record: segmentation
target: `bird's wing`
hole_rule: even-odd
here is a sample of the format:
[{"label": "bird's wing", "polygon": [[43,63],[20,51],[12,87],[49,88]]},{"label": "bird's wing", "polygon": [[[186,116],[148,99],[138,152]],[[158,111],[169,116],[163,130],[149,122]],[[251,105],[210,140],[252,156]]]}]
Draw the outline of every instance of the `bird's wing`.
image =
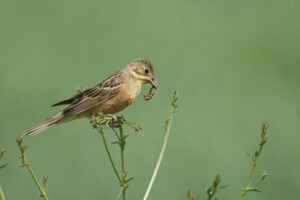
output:
[{"label": "bird's wing", "polygon": [[64,101],[58,103],[53,105],[56,105],[71,104],[63,110],[63,114],[66,116],[75,116],[84,112],[96,106],[103,104],[117,95],[123,82],[121,76],[121,72],[118,72],[113,75],[109,77],[101,83],[92,88],[86,90]]}]

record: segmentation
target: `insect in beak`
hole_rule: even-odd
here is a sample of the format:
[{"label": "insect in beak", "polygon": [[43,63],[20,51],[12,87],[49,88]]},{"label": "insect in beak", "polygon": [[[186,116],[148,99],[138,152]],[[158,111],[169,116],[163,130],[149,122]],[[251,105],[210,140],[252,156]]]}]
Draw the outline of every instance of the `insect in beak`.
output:
[{"label": "insect in beak", "polygon": [[153,87],[157,89],[158,85],[157,81],[153,78],[155,77],[150,77],[149,81],[152,86]]}]

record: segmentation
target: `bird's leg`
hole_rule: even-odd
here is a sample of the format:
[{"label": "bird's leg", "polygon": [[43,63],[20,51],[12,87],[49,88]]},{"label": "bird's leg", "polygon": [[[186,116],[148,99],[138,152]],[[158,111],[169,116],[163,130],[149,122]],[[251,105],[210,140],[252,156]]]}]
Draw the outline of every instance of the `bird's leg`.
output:
[{"label": "bird's leg", "polygon": [[114,128],[120,128],[121,124],[122,126],[122,121],[119,119],[121,118],[115,115],[109,114],[105,116],[111,119],[109,120],[108,125],[108,126],[113,129]]}]

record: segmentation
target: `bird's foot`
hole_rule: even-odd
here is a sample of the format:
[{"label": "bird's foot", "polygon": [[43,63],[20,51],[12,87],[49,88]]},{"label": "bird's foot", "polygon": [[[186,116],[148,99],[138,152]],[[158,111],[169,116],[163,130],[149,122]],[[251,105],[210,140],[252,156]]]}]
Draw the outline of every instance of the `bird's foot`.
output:
[{"label": "bird's foot", "polygon": [[108,115],[106,116],[110,118],[110,120],[108,122],[108,126],[111,128],[120,128],[122,125],[122,121],[121,117],[119,117],[115,115]]},{"label": "bird's foot", "polygon": [[132,128],[137,132],[141,130],[142,129],[141,126],[135,123],[127,121],[123,116],[118,116],[111,114],[104,115],[103,113],[98,113],[100,114],[96,114],[91,117],[90,123],[93,127],[94,128],[104,128],[106,124],[111,128],[113,129],[115,128],[119,128],[124,124]]}]

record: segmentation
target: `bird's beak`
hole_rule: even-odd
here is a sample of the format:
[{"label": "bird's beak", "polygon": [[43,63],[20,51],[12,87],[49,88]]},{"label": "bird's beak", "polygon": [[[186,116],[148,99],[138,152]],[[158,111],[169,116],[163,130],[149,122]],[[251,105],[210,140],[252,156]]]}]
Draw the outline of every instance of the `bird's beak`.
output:
[{"label": "bird's beak", "polygon": [[150,77],[149,79],[149,83],[153,86],[151,87],[158,88],[158,84],[156,80],[155,81],[154,77]]}]

